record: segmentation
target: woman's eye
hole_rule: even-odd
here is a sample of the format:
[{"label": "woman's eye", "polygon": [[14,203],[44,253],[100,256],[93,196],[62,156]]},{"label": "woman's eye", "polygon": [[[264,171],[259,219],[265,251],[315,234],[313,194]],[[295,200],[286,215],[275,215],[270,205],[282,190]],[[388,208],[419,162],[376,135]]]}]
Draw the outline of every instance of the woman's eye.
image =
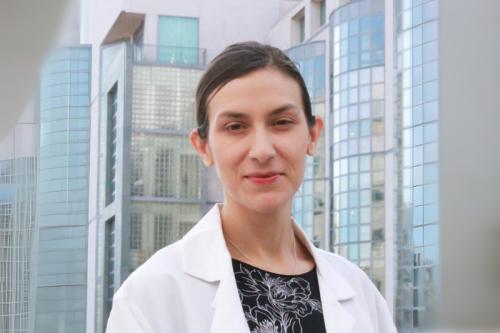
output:
[{"label": "woman's eye", "polygon": [[240,131],[244,129],[245,128],[244,124],[238,123],[232,123],[234,124],[229,124],[225,126],[225,130],[232,132],[236,131]]},{"label": "woman's eye", "polygon": [[293,121],[289,119],[280,119],[276,121],[275,120],[274,125],[280,127],[284,127],[289,125],[293,123]]}]

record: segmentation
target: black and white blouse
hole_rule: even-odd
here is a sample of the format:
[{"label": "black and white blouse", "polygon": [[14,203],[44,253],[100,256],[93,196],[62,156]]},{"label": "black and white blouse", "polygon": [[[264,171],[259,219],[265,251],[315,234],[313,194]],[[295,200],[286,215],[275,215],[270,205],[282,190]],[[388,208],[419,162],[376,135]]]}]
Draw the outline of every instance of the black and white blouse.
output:
[{"label": "black and white blouse", "polygon": [[326,333],[320,298],[318,278],[315,268],[306,273],[298,275],[282,275],[266,271],[233,258],[232,262],[239,294],[242,305],[251,333]]}]

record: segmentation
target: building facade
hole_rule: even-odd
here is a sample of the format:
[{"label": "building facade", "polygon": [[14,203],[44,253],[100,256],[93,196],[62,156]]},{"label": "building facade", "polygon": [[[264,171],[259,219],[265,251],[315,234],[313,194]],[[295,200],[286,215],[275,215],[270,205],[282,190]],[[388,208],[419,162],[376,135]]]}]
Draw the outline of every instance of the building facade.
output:
[{"label": "building facade", "polygon": [[33,102],[26,109],[15,126],[3,139],[0,143],[0,331],[8,333],[12,332],[28,332],[29,326],[29,313],[33,289],[31,284],[33,247],[33,241],[36,225],[36,213],[37,151],[36,146],[37,120]]},{"label": "building facade", "polygon": [[37,199],[37,233],[34,246],[36,250],[33,260],[34,284],[33,320],[32,327],[34,332],[85,332],[87,276],[87,241],[89,138],[90,126],[89,122],[91,51],[89,46],[56,49],[48,58],[41,74],[39,98],[39,119],[40,123]]},{"label": "building facade", "polygon": [[439,261],[438,226],[439,206],[438,143],[438,0],[429,1],[396,1],[397,28],[396,26],[397,82],[398,109],[397,126],[401,146],[398,161],[400,182],[397,206],[398,262],[396,312],[396,318],[398,325],[402,331],[429,326],[435,321],[436,305],[438,294],[438,265]]}]

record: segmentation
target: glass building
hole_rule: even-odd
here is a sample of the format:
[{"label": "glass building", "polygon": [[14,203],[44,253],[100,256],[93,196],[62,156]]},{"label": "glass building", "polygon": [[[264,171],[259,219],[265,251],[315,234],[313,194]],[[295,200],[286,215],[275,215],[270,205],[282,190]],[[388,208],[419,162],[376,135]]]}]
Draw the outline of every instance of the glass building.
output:
[{"label": "glass building", "polygon": [[[297,223],[301,225],[304,230],[311,240],[320,248],[326,248],[326,226],[329,217],[326,213],[325,203],[327,202],[326,193],[329,183],[326,172],[328,167],[327,163],[326,154],[325,135],[322,135],[317,145],[316,156],[307,156],[304,180],[294,198],[292,213]],[[305,81],[311,101],[313,114],[324,119],[326,102],[325,93],[325,82],[326,46],[324,41],[318,41],[301,44],[286,51],[287,55],[296,63]],[[325,123],[325,132],[328,124]]]},{"label": "glass building", "polygon": [[140,36],[129,42],[118,42],[102,45],[101,50],[100,88],[99,171],[96,302],[96,332],[103,332],[112,304],[113,294],[127,277],[158,250],[181,238],[200,219],[207,208],[206,171],[188,139],[189,132],[195,127],[195,90],[205,65],[205,50],[197,48],[198,20],[168,16],[158,16],[158,45],[142,45],[143,32],[139,30],[133,36]]},{"label": "glass building", "polygon": [[369,276],[383,294],[385,286],[385,200],[385,163],[386,159],[385,142],[385,54],[384,31],[384,1],[380,0],[350,2],[334,10],[330,17],[330,27],[331,117],[332,123],[329,134],[333,139],[332,165],[333,173],[333,224],[331,238],[334,252],[338,253],[360,266]]},{"label": "glass building", "polygon": [[88,46],[57,49],[50,55],[41,73],[39,113],[40,119],[39,173],[37,195],[37,236],[35,242],[36,254],[33,259],[35,277],[33,282],[35,286],[34,332],[85,332],[87,276],[88,169],[89,165],[89,122],[91,50]]},{"label": "glass building", "polygon": [[36,156],[7,159],[0,161],[0,331],[7,333],[28,332],[29,322],[30,299],[32,294],[31,283],[31,275],[32,241],[35,226],[37,161]]},{"label": "glass building", "polygon": [[398,126],[400,135],[401,149],[399,164],[401,181],[398,208],[398,267],[396,313],[396,320],[399,328],[403,331],[410,331],[416,328],[424,328],[433,323],[434,309],[437,294],[438,278],[438,217],[439,213],[438,192],[438,27],[438,0],[397,0],[396,4],[397,62]]}]

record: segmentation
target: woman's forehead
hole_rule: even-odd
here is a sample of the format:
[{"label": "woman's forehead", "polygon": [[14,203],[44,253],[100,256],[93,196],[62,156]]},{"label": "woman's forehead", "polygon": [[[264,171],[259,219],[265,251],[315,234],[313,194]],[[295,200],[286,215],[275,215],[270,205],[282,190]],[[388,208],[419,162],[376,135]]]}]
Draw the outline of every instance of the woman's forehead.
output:
[{"label": "woman's forehead", "polygon": [[291,109],[295,108],[302,109],[302,98],[300,86],[294,79],[284,74],[277,69],[271,67],[254,71],[246,75],[230,81],[218,90],[210,99],[208,104],[209,118],[217,116],[221,113],[226,116],[229,113],[241,113],[252,112],[257,109],[268,112],[272,112],[278,109]]}]

